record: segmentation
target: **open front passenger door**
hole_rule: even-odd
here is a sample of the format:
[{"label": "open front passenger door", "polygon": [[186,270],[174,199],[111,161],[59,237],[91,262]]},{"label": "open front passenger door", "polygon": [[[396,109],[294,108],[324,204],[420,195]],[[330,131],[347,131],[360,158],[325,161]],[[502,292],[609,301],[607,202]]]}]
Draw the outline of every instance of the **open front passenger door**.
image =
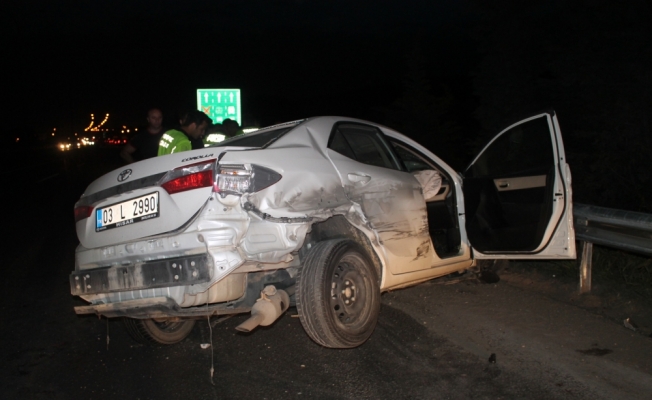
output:
[{"label": "open front passenger door", "polygon": [[512,125],[498,134],[481,152],[465,171],[463,186],[467,234],[476,258],[551,259],[576,257],[572,212],[571,174],[565,156],[560,130],[555,113],[551,111],[530,117]]}]

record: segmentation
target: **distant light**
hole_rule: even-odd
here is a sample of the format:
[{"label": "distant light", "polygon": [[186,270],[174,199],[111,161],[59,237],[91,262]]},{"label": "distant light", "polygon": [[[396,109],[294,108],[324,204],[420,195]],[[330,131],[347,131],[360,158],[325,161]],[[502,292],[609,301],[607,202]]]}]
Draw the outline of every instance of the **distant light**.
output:
[{"label": "distant light", "polygon": [[244,134],[245,133],[249,133],[259,130],[259,128],[245,128],[247,129],[243,129]]},{"label": "distant light", "polygon": [[55,133],[50,134],[53,136],[55,136]]},{"label": "distant light", "polygon": [[16,142],[18,142],[20,139],[21,138],[16,138]]}]

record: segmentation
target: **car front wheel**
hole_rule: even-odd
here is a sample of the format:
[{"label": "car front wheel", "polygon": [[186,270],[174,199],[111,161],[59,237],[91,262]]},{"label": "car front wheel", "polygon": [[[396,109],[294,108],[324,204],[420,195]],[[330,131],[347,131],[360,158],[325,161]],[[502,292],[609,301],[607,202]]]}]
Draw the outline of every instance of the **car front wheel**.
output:
[{"label": "car front wheel", "polygon": [[141,343],[151,343],[168,345],[177,343],[185,339],[191,332],[195,324],[195,320],[183,320],[179,321],[169,320],[140,319],[124,318],[125,327],[132,338]]},{"label": "car front wheel", "polygon": [[300,320],[309,337],[319,344],[330,348],[350,348],[358,346],[365,342],[373,332],[377,321],[380,308],[380,295],[378,274],[371,259],[362,247],[354,241],[342,239],[319,242],[311,249],[300,270],[296,294],[296,302]]}]

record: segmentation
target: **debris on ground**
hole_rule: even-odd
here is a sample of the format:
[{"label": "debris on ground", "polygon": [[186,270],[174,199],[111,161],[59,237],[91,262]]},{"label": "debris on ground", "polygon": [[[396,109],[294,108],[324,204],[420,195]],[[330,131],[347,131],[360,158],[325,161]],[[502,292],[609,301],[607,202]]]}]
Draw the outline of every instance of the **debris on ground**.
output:
[{"label": "debris on ground", "polygon": [[634,331],[637,331],[638,327],[631,318],[626,318],[624,321],[624,325],[625,327]]},{"label": "debris on ground", "polygon": [[500,278],[498,274],[493,271],[489,270],[484,270],[483,268],[480,273],[478,277],[478,278],[481,282],[490,284],[492,283],[496,283],[500,281]]},{"label": "debris on ground", "polygon": [[587,355],[598,356],[602,356],[607,355],[613,353],[613,350],[604,348],[590,348],[592,349],[582,350],[577,350],[577,352]]}]

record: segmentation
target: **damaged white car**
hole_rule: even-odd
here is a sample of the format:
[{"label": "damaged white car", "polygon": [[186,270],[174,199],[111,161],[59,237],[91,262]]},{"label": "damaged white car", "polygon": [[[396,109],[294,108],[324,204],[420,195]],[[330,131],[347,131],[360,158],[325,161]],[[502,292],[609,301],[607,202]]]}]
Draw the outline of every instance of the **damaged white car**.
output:
[{"label": "damaged white car", "polygon": [[505,129],[479,154],[462,176],[423,146],[387,127],[361,120],[338,117],[318,117],[281,124],[228,140],[212,147],[145,160],[108,174],[92,182],[75,206],[76,229],[80,243],[76,251],[75,271],[70,275],[71,291],[91,304],[74,308],[78,314],[96,314],[108,317],[124,317],[129,333],[138,340],[169,344],[184,340],[199,318],[250,312],[251,316],[236,329],[249,332],[258,325],[270,325],[291,305],[295,305],[305,331],[317,344],[334,348],[352,348],[365,342],[374,330],[379,314],[381,293],[473,267],[478,259],[555,259],[576,257],[569,173],[559,127],[554,111],[530,117]]}]

